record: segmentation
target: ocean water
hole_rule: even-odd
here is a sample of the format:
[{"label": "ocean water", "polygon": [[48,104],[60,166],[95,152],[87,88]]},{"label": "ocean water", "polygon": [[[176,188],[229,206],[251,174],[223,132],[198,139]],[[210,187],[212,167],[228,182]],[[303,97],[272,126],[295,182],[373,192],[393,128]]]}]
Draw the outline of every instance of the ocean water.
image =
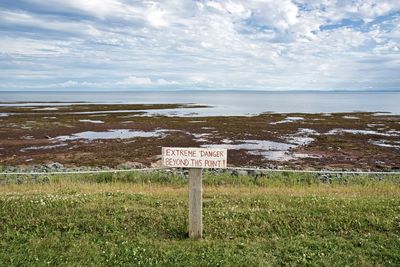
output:
[{"label": "ocean water", "polygon": [[147,104],[170,103],[183,103],[202,104],[210,106],[210,108],[188,109],[177,111],[170,110],[165,112],[177,112],[187,116],[195,112],[198,115],[226,115],[251,115],[265,112],[288,113],[322,113],[345,112],[361,111],[372,112],[389,112],[395,114],[400,114],[400,92],[292,92],[242,91],[170,91],[166,92],[146,91],[111,92],[0,92],[0,102],[32,102],[20,105],[29,105],[36,102],[62,102],[75,103],[79,102],[100,103],[134,103]]}]

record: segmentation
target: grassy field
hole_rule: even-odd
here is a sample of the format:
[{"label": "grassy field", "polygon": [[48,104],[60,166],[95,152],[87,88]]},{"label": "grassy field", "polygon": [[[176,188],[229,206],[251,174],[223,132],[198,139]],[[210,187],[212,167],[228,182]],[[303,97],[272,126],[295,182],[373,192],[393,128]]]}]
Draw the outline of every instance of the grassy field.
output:
[{"label": "grassy field", "polygon": [[257,178],[246,176],[233,177],[227,174],[219,175],[204,173],[204,240],[197,241],[187,240],[187,178],[179,175],[127,173],[123,174],[114,174],[35,177],[0,177],[0,266],[44,266],[48,265],[97,266],[131,265],[136,266],[166,265],[183,266],[261,266],[294,265],[335,266],[400,266],[400,177],[393,176],[382,179],[366,176],[340,176],[324,183],[314,175],[281,173]]}]

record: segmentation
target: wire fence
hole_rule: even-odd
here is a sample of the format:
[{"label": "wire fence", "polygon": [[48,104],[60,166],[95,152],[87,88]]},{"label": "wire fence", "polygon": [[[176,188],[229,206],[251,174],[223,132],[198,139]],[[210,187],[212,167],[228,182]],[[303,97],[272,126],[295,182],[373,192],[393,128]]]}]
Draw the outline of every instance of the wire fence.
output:
[{"label": "wire fence", "polygon": [[87,174],[108,173],[112,173],[133,172],[137,171],[142,172],[148,172],[168,169],[166,168],[161,167],[159,168],[149,168],[129,169],[119,169],[99,170],[95,170],[75,171],[60,171],[40,172],[1,172],[0,175],[52,175],[63,174],[67,175],[72,174]]},{"label": "wire fence", "polygon": [[[400,171],[363,171],[329,170],[307,170],[285,169],[256,168],[254,167],[228,167],[224,170],[235,171],[260,172],[264,173],[273,172],[301,173],[327,174],[352,174],[356,175],[360,174],[377,175],[400,175]],[[70,171],[60,171],[38,172],[0,172],[0,175],[61,175],[84,174],[89,174],[112,173],[135,172],[147,172],[167,170],[173,170],[169,167],[158,167],[156,168],[147,168],[125,169],[94,170]]]}]

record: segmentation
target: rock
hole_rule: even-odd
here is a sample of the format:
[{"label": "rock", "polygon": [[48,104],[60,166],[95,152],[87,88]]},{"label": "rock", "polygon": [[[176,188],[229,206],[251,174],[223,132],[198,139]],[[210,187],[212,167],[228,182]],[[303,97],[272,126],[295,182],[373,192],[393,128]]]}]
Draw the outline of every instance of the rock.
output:
[{"label": "rock", "polygon": [[224,169],[213,169],[210,171],[214,174],[220,174],[225,173],[226,170]]},{"label": "rock", "polygon": [[[144,164],[137,162],[131,162],[129,161],[118,165],[117,168],[118,169],[142,169],[146,167]],[[161,161],[160,162],[161,164]]]},{"label": "rock", "polygon": [[[151,163],[150,167],[153,168],[158,168],[162,166],[161,161],[162,160],[158,160],[156,161]],[[143,166],[145,167],[144,164]]]},{"label": "rock", "polygon": [[50,171],[59,171],[60,169],[64,169],[64,167],[61,163],[57,162],[53,162],[53,163],[46,164],[44,167],[44,169],[46,169]]},{"label": "rock", "polygon": [[112,169],[108,166],[100,166],[102,167],[97,167],[98,170],[108,170]]},{"label": "rock", "polygon": [[56,169],[63,169],[64,168],[63,164],[62,164],[58,162],[54,162],[53,164],[53,168]]}]

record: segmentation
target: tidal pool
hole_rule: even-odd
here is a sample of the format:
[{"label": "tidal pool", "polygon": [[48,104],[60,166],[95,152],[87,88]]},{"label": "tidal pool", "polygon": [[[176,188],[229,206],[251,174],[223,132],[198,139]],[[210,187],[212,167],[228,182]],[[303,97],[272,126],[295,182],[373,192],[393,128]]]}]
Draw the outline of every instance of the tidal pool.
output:
[{"label": "tidal pool", "polygon": [[33,146],[21,149],[21,150],[19,151],[24,152],[32,150],[46,150],[55,148],[64,147],[68,145],[64,143],[60,143],[60,144],[49,145],[39,146]]},{"label": "tidal pool", "polygon": [[272,125],[285,123],[289,123],[299,121],[301,121],[305,119],[302,117],[288,117],[283,120],[275,122],[271,122],[270,124]]},{"label": "tidal pool", "polygon": [[371,141],[370,139],[370,143],[381,147],[394,148],[400,148],[400,141],[383,140],[375,141]]},{"label": "tidal pool", "polygon": [[78,121],[80,122],[84,122],[98,124],[103,124],[104,122],[105,121],[97,120],[86,119],[82,119]]},{"label": "tidal pool", "polygon": [[336,135],[342,133],[360,134],[364,135],[368,135],[387,136],[399,136],[398,131],[389,131],[385,133],[383,133],[371,130],[361,130],[347,129],[337,128],[331,130],[324,134],[327,135]]},{"label": "tidal pool", "polygon": [[103,139],[125,139],[141,137],[147,138],[154,137],[158,137],[162,136],[165,130],[160,130],[145,132],[147,131],[137,131],[126,129],[114,129],[106,131],[88,131],[76,133],[71,135],[61,136],[55,137],[54,140],[61,141],[66,141],[82,139],[90,140]]},{"label": "tidal pool", "polygon": [[247,154],[248,153],[254,155],[261,155],[269,160],[280,161],[284,161],[291,160],[299,158],[314,158],[318,156],[298,153],[293,153],[289,150],[303,145],[311,143],[314,139],[307,137],[294,137],[292,136],[287,138],[290,143],[277,142],[273,141],[263,140],[239,140],[235,144],[232,140],[226,139],[223,140],[223,144],[212,144],[202,145],[202,147],[213,148],[223,148],[237,150],[248,150]]}]

